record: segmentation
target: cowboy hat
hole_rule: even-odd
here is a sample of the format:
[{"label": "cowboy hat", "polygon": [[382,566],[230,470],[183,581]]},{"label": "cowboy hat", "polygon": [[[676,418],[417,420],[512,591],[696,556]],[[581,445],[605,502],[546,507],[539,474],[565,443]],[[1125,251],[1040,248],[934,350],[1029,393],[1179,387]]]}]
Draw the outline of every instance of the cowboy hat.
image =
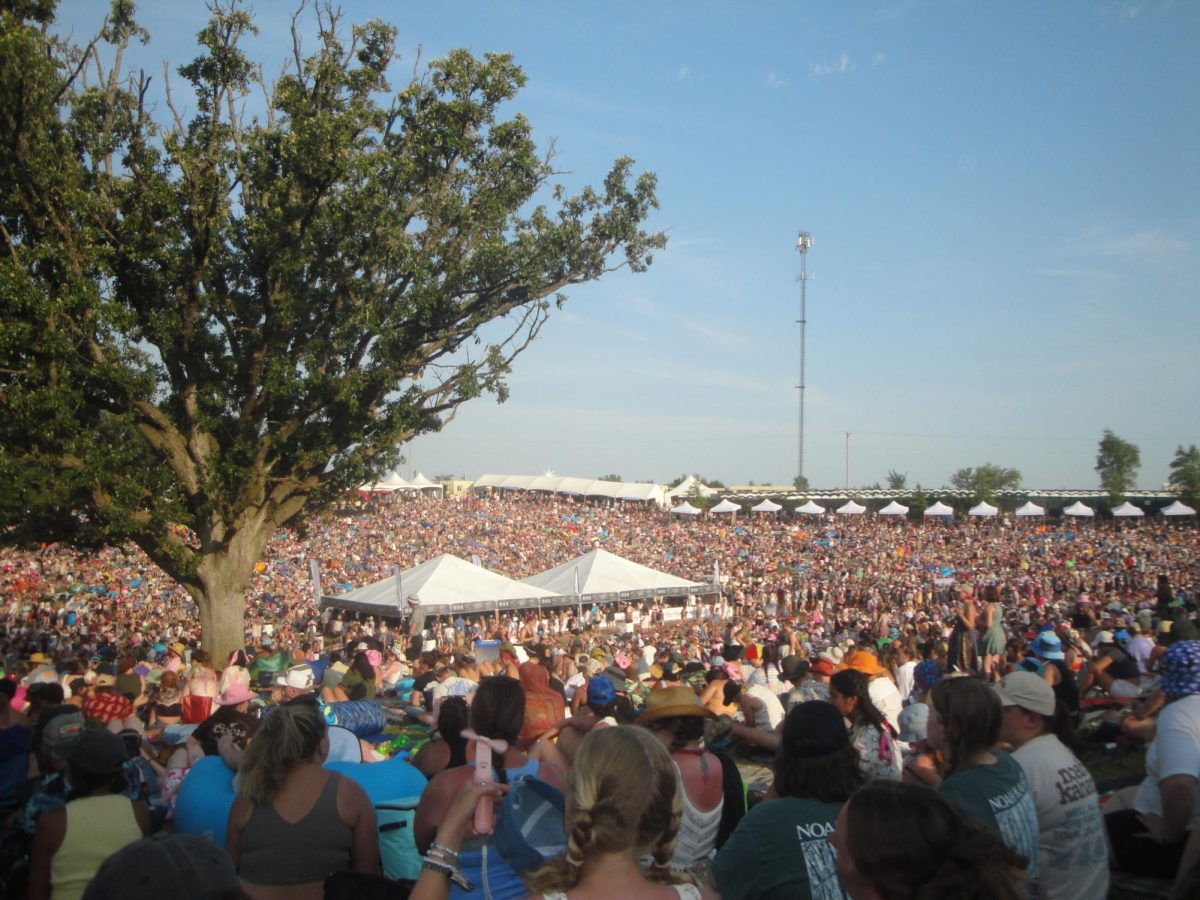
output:
[{"label": "cowboy hat", "polygon": [[635,723],[642,726],[659,719],[695,716],[715,719],[714,713],[701,704],[697,695],[690,687],[679,686],[652,690],[647,696],[644,710]]}]

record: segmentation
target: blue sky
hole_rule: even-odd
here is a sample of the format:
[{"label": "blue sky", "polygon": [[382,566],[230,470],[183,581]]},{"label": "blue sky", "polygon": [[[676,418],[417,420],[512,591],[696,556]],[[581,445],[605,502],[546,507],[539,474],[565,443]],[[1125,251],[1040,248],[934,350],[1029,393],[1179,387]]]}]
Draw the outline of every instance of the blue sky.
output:
[{"label": "blue sky", "polygon": [[[529,82],[512,107],[529,117],[542,144],[554,139],[567,186],[600,182],[615,157],[627,155],[658,176],[661,208],[651,225],[669,230],[670,244],[643,276],[620,272],[577,290],[514,368],[509,402],[476,401],[441,433],[412,442],[413,463],[426,473],[538,472],[660,481],[694,470],[729,483],[788,482],[796,475],[800,229],[815,238],[808,256],[805,474],[816,488],[845,482],[847,431],[852,485],[881,483],[892,468],[927,487],[944,485],[956,469],[988,462],[1019,468],[1030,487],[1094,487],[1096,443],[1106,427],[1142,448],[1139,487],[1158,487],[1178,444],[1200,443],[1200,113],[1200,3],[1104,0],[893,2],[343,2],[351,21],[379,16],[397,25],[409,65],[418,45],[427,59],[456,47],[514,53]],[[153,71],[188,60],[206,12],[199,1],[144,5],[140,16],[154,40],[135,60]],[[286,27],[295,3],[260,0],[254,54],[271,73],[287,52]],[[89,34],[105,4],[80,0],[63,4],[60,20]]]}]

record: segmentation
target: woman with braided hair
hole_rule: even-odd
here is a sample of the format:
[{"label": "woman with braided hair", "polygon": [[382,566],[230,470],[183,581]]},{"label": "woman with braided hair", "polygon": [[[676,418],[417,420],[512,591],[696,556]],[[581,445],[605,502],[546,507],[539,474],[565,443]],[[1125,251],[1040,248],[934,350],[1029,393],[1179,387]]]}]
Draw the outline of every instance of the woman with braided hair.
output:
[{"label": "woman with braided hair", "polygon": [[590,732],[581,744],[568,779],[566,803],[567,854],[534,871],[527,880],[531,890],[546,900],[579,900],[590,897],[626,897],[653,900],[717,900],[716,893],[686,881],[687,877],[670,866],[683,808],[678,773],[662,743],[646,729],[633,726],[617,726]]}]

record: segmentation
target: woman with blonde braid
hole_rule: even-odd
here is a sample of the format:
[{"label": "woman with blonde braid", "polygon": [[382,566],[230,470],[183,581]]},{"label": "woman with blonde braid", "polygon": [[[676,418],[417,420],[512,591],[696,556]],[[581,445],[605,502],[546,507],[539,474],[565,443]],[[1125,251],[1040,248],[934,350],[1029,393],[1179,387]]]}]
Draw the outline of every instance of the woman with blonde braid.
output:
[{"label": "woman with blonde braid", "polygon": [[242,755],[240,791],[229,812],[226,847],[239,874],[244,891],[254,900],[283,900],[289,898],[320,900],[324,895],[324,880],[333,873],[348,870],[377,874],[381,864],[374,808],[364,790],[352,780],[322,767],[329,750],[328,728],[322,715],[308,699],[283,704],[266,718]]},{"label": "woman with blonde braid", "polygon": [[591,898],[628,897],[649,900],[718,900],[715,892],[686,882],[686,876],[670,868],[683,807],[678,774],[664,745],[646,729],[630,726],[617,726],[590,732],[581,744],[568,779],[566,802],[567,853],[532,873],[527,880],[532,892],[542,892],[543,900],[587,900]]}]

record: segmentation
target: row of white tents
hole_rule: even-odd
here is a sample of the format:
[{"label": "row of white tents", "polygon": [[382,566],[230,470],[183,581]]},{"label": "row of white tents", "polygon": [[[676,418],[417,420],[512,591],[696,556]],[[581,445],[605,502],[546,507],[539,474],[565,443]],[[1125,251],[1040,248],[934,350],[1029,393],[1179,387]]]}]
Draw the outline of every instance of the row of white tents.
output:
[{"label": "row of white tents", "polygon": [[366,483],[359,486],[358,491],[365,494],[405,492],[436,491],[439,495],[443,493],[443,485],[428,478],[419,472],[413,479],[407,480],[394,471],[379,481]]},{"label": "row of white tents", "polygon": [[582,556],[519,581],[447,553],[376,582],[345,593],[321,596],[321,606],[385,616],[396,616],[412,612],[414,616],[574,605],[645,599],[650,597],[700,595],[720,592],[718,584],[694,582],[635,563],[598,548]]},{"label": "row of white tents", "polygon": [[[1112,509],[1111,515],[1121,518],[1145,516],[1143,510],[1128,501]],[[1030,500],[1013,512],[1016,517],[1038,517],[1046,515],[1046,509]],[[925,517],[954,517],[954,509],[938,500],[923,511]],[[986,502],[980,502],[967,512],[970,517],[993,517],[999,514],[998,508]],[[1095,515],[1095,510],[1078,501],[1062,511],[1063,515],[1074,517],[1091,517]],[[1188,516],[1196,514],[1196,510],[1178,501],[1160,511],[1164,516]],[[867,512],[867,507],[849,499],[845,504],[832,511],[839,515],[861,515]],[[894,500],[877,512],[881,516],[906,516],[910,508]],[[726,499],[708,511],[714,514],[726,514],[744,511],[741,506]],[[831,511],[810,500],[805,504],[794,511],[802,515],[822,515]],[[670,510],[675,515],[699,515],[701,510],[685,501]],[[767,499],[751,508],[751,512],[778,512],[783,507]]]}]

